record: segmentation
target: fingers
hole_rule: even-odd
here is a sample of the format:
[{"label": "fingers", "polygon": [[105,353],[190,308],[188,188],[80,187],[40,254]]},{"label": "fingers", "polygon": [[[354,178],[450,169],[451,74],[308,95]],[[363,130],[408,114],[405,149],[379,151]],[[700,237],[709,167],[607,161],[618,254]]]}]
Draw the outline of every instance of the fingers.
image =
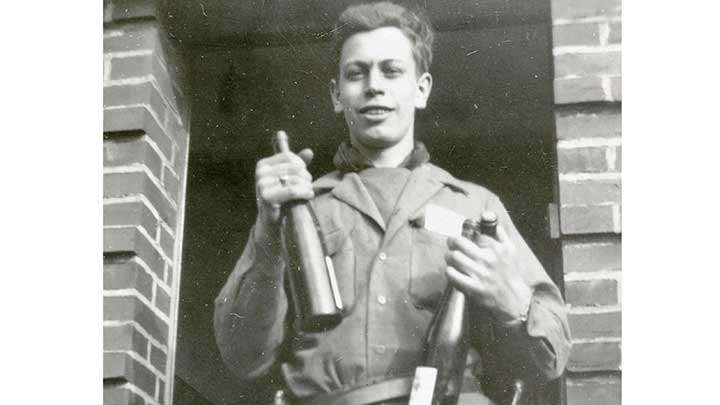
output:
[{"label": "fingers", "polygon": [[481,257],[480,253],[480,248],[473,242],[463,237],[451,237],[447,239],[447,246],[451,251],[456,250],[460,251],[472,259],[477,260]]},{"label": "fingers", "polygon": [[[289,163],[297,165],[301,167],[306,168],[306,161],[302,157],[297,154],[290,152],[282,152],[262,159],[258,161],[257,167],[266,166],[273,166],[280,163]],[[309,157],[312,158],[312,151],[309,149],[305,149],[301,152],[305,158]]]},{"label": "fingers", "polygon": [[305,149],[298,155],[291,152],[284,152],[262,159],[257,163],[255,175],[256,179],[256,190],[259,206],[276,205],[299,199],[310,199],[314,197],[312,185],[312,176],[307,170],[306,165],[312,158],[313,154],[311,150]]},{"label": "fingers", "polygon": [[[460,270],[469,272],[478,276],[482,279],[483,271],[478,268],[488,269],[493,269],[498,268],[503,261],[507,261],[508,257],[513,255],[513,247],[510,242],[502,243],[486,235],[481,235],[478,240],[477,244],[465,238],[448,238],[447,243],[451,253],[456,252],[461,255],[451,254],[446,255],[446,260],[450,264],[456,265]],[[468,261],[475,262],[474,266],[470,265]]]},{"label": "fingers", "polygon": [[450,283],[457,288],[462,292],[466,294],[475,294],[482,290],[482,286],[478,281],[471,277],[459,271],[455,268],[449,265],[446,269],[446,274]]},{"label": "fingers", "polygon": [[487,270],[484,265],[484,262],[489,259],[488,252],[478,252],[481,258],[472,259],[459,250],[451,250],[445,254],[445,259],[448,265],[451,266],[474,279],[483,280],[487,275]]},{"label": "fingers", "polygon": [[271,204],[282,204],[288,201],[299,199],[310,199],[314,197],[314,193],[311,181],[302,176],[287,176],[283,181],[283,185],[277,177],[264,177],[258,180],[257,187],[257,192],[258,196],[263,202]]},{"label": "fingers", "polygon": [[515,247],[512,241],[509,237],[504,227],[498,225],[496,229],[496,238],[490,237],[486,235],[480,235],[478,239],[478,245],[481,249],[484,248],[490,249],[497,257],[504,257],[507,255],[512,255],[514,251]]},{"label": "fingers", "polygon": [[302,166],[292,163],[283,162],[271,165],[258,165],[256,172],[256,181],[259,181],[265,178],[270,178],[277,179],[283,176],[292,177],[294,176],[301,177],[308,181],[312,181],[312,175]]}]

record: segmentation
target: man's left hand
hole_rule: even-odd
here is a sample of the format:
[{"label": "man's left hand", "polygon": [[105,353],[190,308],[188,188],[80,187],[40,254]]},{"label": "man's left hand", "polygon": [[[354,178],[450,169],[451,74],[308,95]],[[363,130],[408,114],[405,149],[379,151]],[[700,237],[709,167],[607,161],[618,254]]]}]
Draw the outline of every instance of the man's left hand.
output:
[{"label": "man's left hand", "polygon": [[502,227],[497,226],[497,240],[485,235],[480,236],[478,245],[464,237],[449,238],[447,242],[449,249],[445,257],[447,264],[446,272],[450,283],[464,293],[474,304],[487,308],[493,315],[497,321],[503,324],[511,325],[520,319],[527,309],[532,297],[532,290],[521,277],[515,258],[516,249]]}]

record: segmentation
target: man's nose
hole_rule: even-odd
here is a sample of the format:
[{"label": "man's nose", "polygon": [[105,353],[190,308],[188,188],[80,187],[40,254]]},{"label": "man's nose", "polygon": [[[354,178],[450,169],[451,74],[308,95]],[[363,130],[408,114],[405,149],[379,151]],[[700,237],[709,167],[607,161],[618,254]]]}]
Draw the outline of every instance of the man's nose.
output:
[{"label": "man's nose", "polygon": [[365,92],[368,97],[372,97],[379,94],[384,94],[383,83],[383,79],[381,73],[373,69],[367,74],[366,81]]}]

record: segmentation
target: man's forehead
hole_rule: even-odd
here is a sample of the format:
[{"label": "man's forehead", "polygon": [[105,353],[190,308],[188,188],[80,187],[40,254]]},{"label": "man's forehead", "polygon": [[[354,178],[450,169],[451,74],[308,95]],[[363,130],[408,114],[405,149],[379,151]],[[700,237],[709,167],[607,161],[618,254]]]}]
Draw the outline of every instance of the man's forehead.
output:
[{"label": "man's forehead", "polygon": [[382,27],[374,30],[361,32],[353,35],[348,38],[343,45],[340,61],[342,65],[359,62],[376,62],[387,60],[414,61],[412,51],[412,43],[400,29],[395,27]]}]

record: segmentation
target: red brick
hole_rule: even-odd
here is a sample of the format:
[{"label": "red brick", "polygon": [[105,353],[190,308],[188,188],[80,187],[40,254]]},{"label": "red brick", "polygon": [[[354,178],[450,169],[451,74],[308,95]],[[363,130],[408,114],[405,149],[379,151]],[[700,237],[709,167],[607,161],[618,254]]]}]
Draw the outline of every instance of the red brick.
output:
[{"label": "red brick", "polygon": [[589,371],[602,371],[619,370],[621,363],[621,357],[620,344],[617,342],[597,342],[579,343],[575,342],[572,347],[571,354],[568,362],[567,369],[572,372]]},{"label": "red brick", "polygon": [[107,326],[103,328],[103,349],[107,351],[124,350],[136,352],[140,357],[145,358],[148,354],[148,340],[131,325],[124,325],[120,326]]},{"label": "red brick", "polygon": [[158,85],[161,93],[167,101],[166,105],[183,119],[187,118],[187,110],[188,106],[186,105],[185,98],[179,87],[172,79],[166,65],[161,60],[158,54],[156,54],[152,57],[150,70]]},{"label": "red brick", "polygon": [[179,202],[179,190],[180,184],[178,179],[167,167],[163,167],[163,184],[165,187],[169,196],[177,203]]},{"label": "red brick", "polygon": [[162,320],[155,315],[155,313],[137,298],[133,296],[122,296],[114,297],[111,296],[103,298],[103,320],[115,320],[124,321],[133,320],[137,322],[154,338],[159,342],[163,344],[167,344],[168,330],[168,325]]},{"label": "red brick", "polygon": [[161,288],[159,286],[156,290],[156,296],[154,304],[159,309],[164,313],[169,316],[170,308],[170,296]]},{"label": "red brick", "polygon": [[613,311],[613,312],[590,314],[580,314],[570,313],[568,316],[572,337],[576,339],[588,339],[606,337],[620,337],[622,324],[620,311]]},{"label": "red brick", "polygon": [[104,237],[103,244],[105,254],[120,253],[130,252],[141,258],[150,268],[154,272],[161,278],[165,261],[152,244],[135,228],[106,228],[103,233]]},{"label": "red brick", "polygon": [[127,202],[108,204],[104,205],[103,210],[103,223],[105,226],[122,225],[138,225],[143,227],[151,237],[154,235],[158,226],[158,219],[154,216],[143,202],[137,201],[132,202]]},{"label": "red brick", "polygon": [[187,132],[182,132],[180,138],[178,138],[178,143],[183,147],[181,148],[175,149],[176,155],[173,165],[175,171],[180,174],[185,172],[186,164],[188,140],[188,136]]},{"label": "red brick", "polygon": [[187,132],[185,127],[186,121],[185,123],[186,118],[183,118],[183,112],[182,108],[179,110],[174,110],[176,115],[170,114],[168,115],[168,119],[166,124],[166,128],[169,135],[173,138],[180,148],[178,150],[185,151],[184,145],[179,144],[187,137]]},{"label": "red brick", "polygon": [[123,57],[115,57],[111,59],[111,72],[110,79],[114,80],[140,77],[152,74],[153,59],[156,57],[152,53],[143,55]]},{"label": "red brick", "polygon": [[558,168],[561,173],[569,173],[588,172],[595,173],[608,171],[607,158],[606,160],[607,147],[580,147],[578,148],[558,148]]},{"label": "red brick", "polygon": [[607,376],[591,377],[577,377],[575,378],[568,376],[566,385],[567,389],[567,403],[573,405],[621,405],[621,380],[620,376],[608,375]]},{"label": "red brick", "polygon": [[565,290],[566,302],[574,306],[592,306],[613,305],[618,303],[618,290],[617,281],[612,279],[595,279],[591,280],[578,280],[566,281]]},{"label": "red brick", "polygon": [[588,272],[608,270],[621,270],[621,240],[618,238],[604,238],[588,241],[563,241],[563,265],[565,273],[576,272]]},{"label": "red brick", "polygon": [[144,399],[140,396],[125,388],[114,386],[110,386],[103,389],[103,404],[112,405],[146,405]]},{"label": "red brick", "polygon": [[616,148],[616,159],[615,166],[617,171],[621,171],[622,169],[622,148],[623,147],[619,146],[617,147]]},{"label": "red brick", "polygon": [[599,24],[595,23],[580,23],[576,24],[557,25],[553,27],[553,47],[564,46],[591,45],[600,45],[599,32]]},{"label": "red brick", "polygon": [[622,101],[622,77],[620,76],[610,77],[611,99],[611,101]]},{"label": "red brick", "polygon": [[153,174],[159,179],[163,165],[160,157],[157,153],[150,145],[144,137],[136,137],[119,137],[112,140],[106,140],[103,144],[103,161],[104,167],[122,166],[136,164],[143,164],[148,167]]},{"label": "red brick", "polygon": [[103,198],[123,197],[137,195],[144,195],[150,202],[159,214],[161,219],[173,229],[176,219],[176,210],[172,205],[169,199],[162,193],[160,189],[148,176],[143,170],[138,172],[120,173],[108,173],[104,174],[103,189]]},{"label": "red brick", "polygon": [[566,53],[554,56],[555,76],[559,78],[569,76],[586,76],[609,75],[615,75],[621,73],[621,55],[619,51],[609,51],[611,52],[575,53]]},{"label": "red brick", "polygon": [[621,0],[552,0],[551,4],[552,16],[553,20],[558,19],[576,19],[592,17],[598,17],[621,16]]},{"label": "red brick", "polygon": [[613,207],[608,205],[596,206],[564,206],[560,208],[561,231],[564,235],[577,234],[610,233],[615,232],[614,227],[614,220]]},{"label": "red brick", "polygon": [[149,358],[151,363],[156,369],[160,371],[165,372],[166,368],[166,364],[167,358],[166,354],[160,350],[157,346],[151,344],[150,354]]},{"label": "red brick", "polygon": [[122,52],[146,50],[154,50],[158,42],[158,34],[157,21],[151,22],[139,22],[125,26],[121,30],[123,35],[105,37],[103,41],[103,53],[114,52]]},{"label": "red brick", "polygon": [[583,111],[559,109],[556,113],[556,130],[558,139],[596,138],[615,137],[621,137],[621,114],[620,107],[612,107]]},{"label": "red brick", "polygon": [[165,389],[165,383],[161,380],[158,379],[158,394],[156,399],[157,399],[159,403],[163,404],[164,403]]},{"label": "red brick", "polygon": [[174,267],[168,264],[166,264],[166,271],[165,278],[164,280],[167,285],[171,286],[174,284],[172,284],[174,276]]},{"label": "red brick", "polygon": [[118,379],[127,381],[133,384],[150,396],[154,396],[156,384],[156,375],[143,365],[125,353],[104,353],[103,360],[104,369],[103,375],[103,379]]},{"label": "red brick", "polygon": [[103,129],[105,139],[114,139],[115,133],[119,132],[123,133],[127,131],[141,131],[148,135],[158,146],[165,158],[169,160],[172,154],[173,142],[164,131],[160,124],[144,106],[133,106],[104,110]]},{"label": "red brick", "polygon": [[156,88],[149,82],[142,82],[144,83],[105,86],[103,93],[103,107],[121,106],[137,104],[142,104],[149,105],[160,121],[164,120],[168,106]]},{"label": "red brick", "polygon": [[622,25],[620,21],[616,22],[609,23],[610,33],[609,31],[608,43],[613,44],[620,44],[622,41]]},{"label": "red brick", "polygon": [[606,97],[602,85],[601,78],[589,76],[587,77],[554,79],[554,95],[556,104],[568,104],[590,102],[604,101]]},{"label": "red brick", "polygon": [[161,227],[160,244],[165,253],[169,258],[173,258],[174,250],[174,245],[175,241],[172,235],[163,227]]},{"label": "red brick", "polygon": [[135,289],[149,300],[152,300],[152,287],[153,281],[152,277],[141,268],[139,264],[132,262],[124,262],[122,263],[105,263],[103,274],[103,287],[105,290],[122,289]]},{"label": "red brick", "polygon": [[619,179],[613,180],[590,180],[577,182],[563,181],[560,182],[560,200],[562,205],[590,205],[607,202],[619,202],[621,195],[621,183]]}]

